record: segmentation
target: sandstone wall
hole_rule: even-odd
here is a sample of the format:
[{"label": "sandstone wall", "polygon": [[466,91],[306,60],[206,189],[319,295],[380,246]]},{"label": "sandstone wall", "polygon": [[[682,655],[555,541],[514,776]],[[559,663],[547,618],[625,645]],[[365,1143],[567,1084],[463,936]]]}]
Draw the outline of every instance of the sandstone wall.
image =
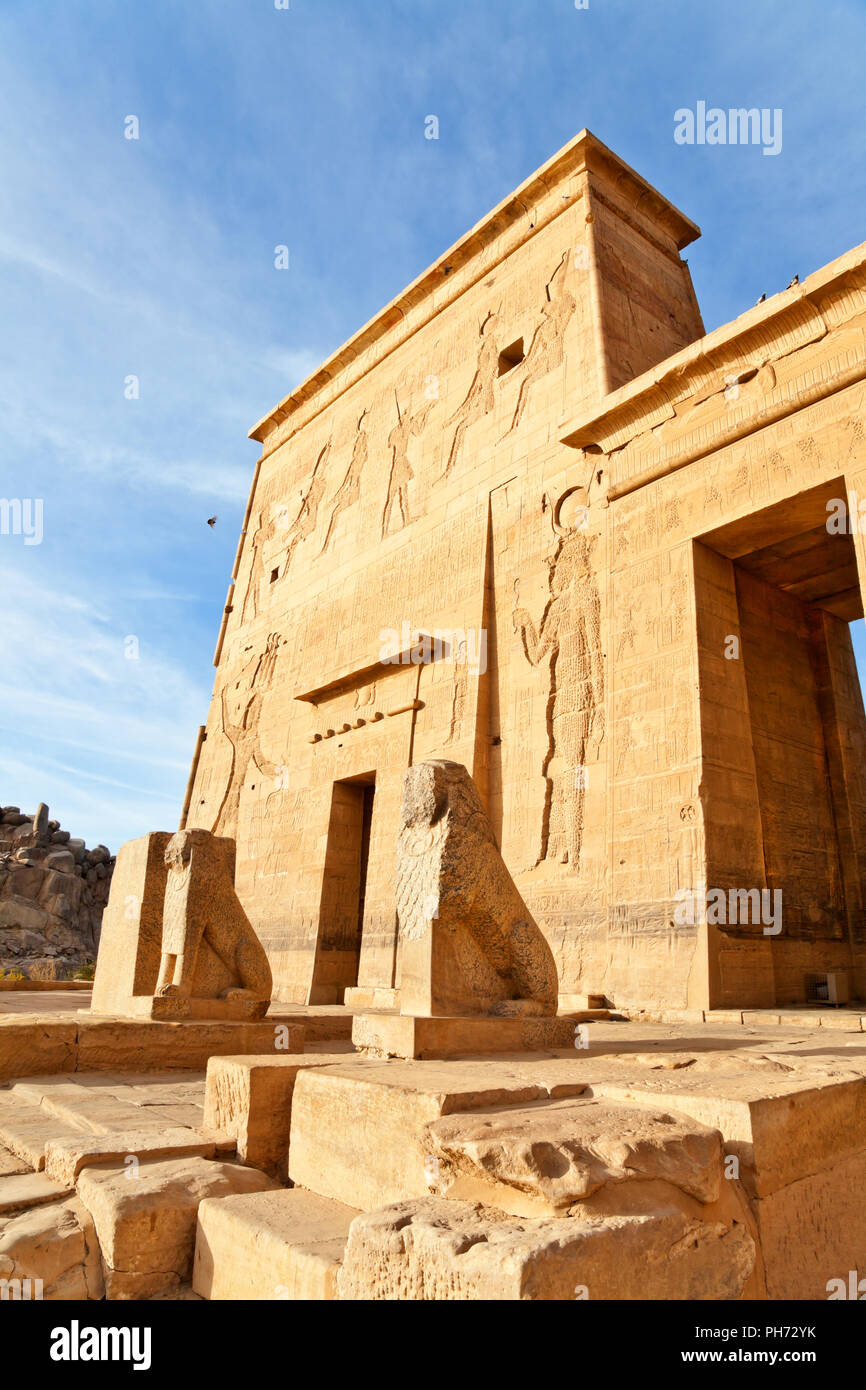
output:
[{"label": "sandstone wall", "polygon": [[[553,512],[548,479],[567,472],[569,486],[588,484],[587,469],[559,444],[556,425],[568,405],[597,398],[611,372],[643,366],[703,331],[686,269],[676,248],[697,230],[632,175],[572,156],[493,217],[466,252],[460,246],[403,296],[391,322],[361,355],[278,415],[268,428],[218,655],[218,676],[189,804],[188,823],[238,836],[237,890],[270,955],[278,998],[325,998],[352,945],[324,952],[342,908],[333,891],[335,837],[353,813],[333,784],[375,783],[358,983],[388,987],[397,981],[393,857],[403,772],[411,761],[444,756],[470,768],[501,835],[506,861],[544,907],[543,885],[552,884],[550,922],[600,911],[605,828],[591,823],[599,801],[587,799],[583,848],[569,806],[577,765],[592,755],[578,728],[588,717],[594,750],[604,737],[603,619],[597,578],[607,560],[583,531],[566,539]],[[397,632],[401,650],[416,632],[466,633],[467,648],[446,640],[441,658],[421,665],[382,663],[383,632]],[[631,275],[644,285],[640,326],[625,345],[621,286]],[[558,633],[542,620],[555,583],[562,592]],[[601,262],[597,219],[620,230]],[[546,734],[546,714],[558,681],[562,697]],[[538,640],[527,647],[518,625],[523,614]],[[563,963],[569,984],[577,981],[574,957]],[[602,351],[604,315],[610,322],[610,344]],[[589,695],[580,669],[591,666]]]},{"label": "sandstone wall", "polygon": [[[863,484],[864,302],[862,256],[855,252],[706,337],[680,250],[698,230],[590,136],[581,136],[476,228],[252,431],[263,445],[216,651],[217,682],[191,772],[185,823],[237,837],[237,891],[270,956],[278,999],[338,1000],[349,977],[371,990],[399,985],[393,862],[403,772],[412,762],[441,757],[466,764],[479,788],[508,867],[554,951],[563,995],[602,993],[618,1005],[754,1006],[803,997],[809,971],[845,968],[862,990],[866,809],[858,768],[866,726],[845,624],[862,613],[863,537],[821,551],[826,498]],[[728,884],[746,890],[783,887],[793,929],[770,941],[759,922],[719,927],[679,916],[683,894]],[[368,844],[362,933],[351,931],[359,895],[358,826]],[[408,653],[422,633],[446,638],[416,665]],[[742,646],[735,662],[723,650],[732,634]]]}]

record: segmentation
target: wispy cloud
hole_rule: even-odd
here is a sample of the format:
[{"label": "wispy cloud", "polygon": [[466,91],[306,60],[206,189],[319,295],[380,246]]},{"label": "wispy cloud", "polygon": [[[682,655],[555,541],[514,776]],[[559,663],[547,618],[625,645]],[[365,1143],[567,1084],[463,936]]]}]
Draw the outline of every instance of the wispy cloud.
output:
[{"label": "wispy cloud", "polygon": [[[50,801],[68,828],[91,839],[118,842],[150,828],[155,806],[165,815],[168,804],[182,795],[196,728],[208,706],[208,692],[203,682],[157,646],[142,642],[136,660],[127,659],[129,637],[112,610],[111,600],[68,591],[18,574],[15,605],[10,605],[3,624],[3,673],[0,679],[0,727],[7,752],[0,758],[1,799],[32,807],[41,800]],[[0,591],[10,592],[10,569],[0,567]]]}]

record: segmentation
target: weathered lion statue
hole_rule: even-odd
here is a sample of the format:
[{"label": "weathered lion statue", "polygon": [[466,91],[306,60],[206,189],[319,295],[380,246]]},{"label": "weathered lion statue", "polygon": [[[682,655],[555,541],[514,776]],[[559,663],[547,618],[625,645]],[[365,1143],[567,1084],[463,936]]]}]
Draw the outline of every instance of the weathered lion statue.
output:
[{"label": "weathered lion statue", "polygon": [[401,1013],[420,1015],[554,1015],[557,1008],[557,973],[551,950],[527,908],[497,848],[492,828],[473,780],[464,765],[444,760],[433,760],[410,767],[405,775],[397,853],[396,878],[401,970]]},{"label": "weathered lion statue", "polygon": [[161,963],[156,992],[158,997],[236,1000],[262,1004],[247,1015],[264,1016],[271,998],[272,976],[267,957],[234,890],[235,841],[211,835],[209,831],[192,829],[176,832],[166,847],[165,856],[168,872],[164,902]]}]

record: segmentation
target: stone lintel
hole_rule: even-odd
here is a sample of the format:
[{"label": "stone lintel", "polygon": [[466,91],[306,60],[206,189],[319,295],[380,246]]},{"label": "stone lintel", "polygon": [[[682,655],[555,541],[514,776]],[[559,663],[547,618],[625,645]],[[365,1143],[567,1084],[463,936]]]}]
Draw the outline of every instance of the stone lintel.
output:
[{"label": "stone lintel", "polygon": [[[418,631],[416,641],[409,647],[384,661],[379,659],[368,665],[338,675],[316,689],[298,693],[294,696],[295,700],[316,705],[321,702],[357,686],[369,684],[375,679],[380,680],[394,670],[413,665],[417,667],[421,663],[413,658],[413,654],[419,651],[427,642],[434,643],[433,635]],[[430,660],[435,659],[431,653]]]}]

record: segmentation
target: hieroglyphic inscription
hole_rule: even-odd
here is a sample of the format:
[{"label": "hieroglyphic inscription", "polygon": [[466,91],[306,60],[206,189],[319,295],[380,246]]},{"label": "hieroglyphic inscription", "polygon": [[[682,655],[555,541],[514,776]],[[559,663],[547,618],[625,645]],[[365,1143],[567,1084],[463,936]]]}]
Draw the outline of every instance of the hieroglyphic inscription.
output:
[{"label": "hieroglyphic inscription", "polygon": [[537,628],[525,609],[514,610],[513,626],[521,635],[526,658],[536,667],[547,657],[549,684],[547,707],[548,742],[541,771],[546,785],[539,860],[551,859],[579,867],[583,834],[585,781],[581,774],[588,761],[596,761],[604,734],[604,674],[600,632],[600,605],[597,581],[591,566],[591,557],[597,537],[577,531],[562,539],[549,563],[549,598]]},{"label": "hieroglyphic inscription", "polygon": [[264,775],[278,776],[279,768],[262,755],[259,740],[259,726],[264,695],[271,685],[281,640],[279,633],[273,633],[268,636],[264,650],[246,665],[243,681],[237,683],[235,691],[230,694],[224,685],[220,696],[221,728],[232,749],[230,768],[224,792],[212,829],[215,835],[236,835],[241,792],[251,763]]}]

